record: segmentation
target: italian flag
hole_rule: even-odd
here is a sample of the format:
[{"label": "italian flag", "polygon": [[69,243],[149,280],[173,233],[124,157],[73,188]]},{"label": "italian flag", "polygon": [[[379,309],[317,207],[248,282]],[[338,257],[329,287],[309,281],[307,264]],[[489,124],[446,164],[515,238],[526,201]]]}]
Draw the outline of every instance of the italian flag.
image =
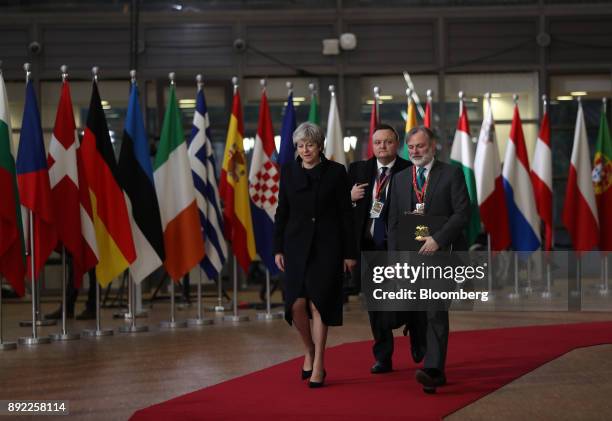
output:
[{"label": "italian flag", "polygon": [[0,69],[0,197],[3,197],[0,201],[0,276],[4,276],[10,283],[15,291],[20,296],[24,295],[25,259],[25,254],[19,196],[16,178],[15,160],[12,151],[10,117],[5,83]]},{"label": "italian flag", "polygon": [[460,166],[464,174],[470,201],[470,217],[466,231],[466,236],[469,246],[474,243],[481,230],[478,202],[474,168],[475,152],[475,147],[470,137],[470,132],[466,109],[462,100],[460,103],[460,115],[451,150],[450,159],[452,163]]},{"label": "italian flag", "polygon": [[164,117],[159,145],[154,164],[154,176],[155,188],[159,202],[165,250],[164,267],[171,278],[177,282],[204,258],[204,246],[189,160],[182,126],[180,113],[177,105],[174,84],[170,88],[169,102]]}]

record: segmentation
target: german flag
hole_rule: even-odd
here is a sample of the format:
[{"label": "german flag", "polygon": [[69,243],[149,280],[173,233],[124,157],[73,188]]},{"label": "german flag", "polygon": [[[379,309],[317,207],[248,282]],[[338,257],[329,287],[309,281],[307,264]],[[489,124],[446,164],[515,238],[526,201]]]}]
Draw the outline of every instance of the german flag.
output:
[{"label": "german flag", "polygon": [[118,167],[116,162],[107,124],[102,106],[96,81],[94,81],[85,132],[82,140],[81,149],[85,173],[88,182],[92,206],[95,232],[98,246],[99,262],[96,268],[97,281],[104,287],[124,271],[136,259],[136,255],[124,193],[119,184]]}]

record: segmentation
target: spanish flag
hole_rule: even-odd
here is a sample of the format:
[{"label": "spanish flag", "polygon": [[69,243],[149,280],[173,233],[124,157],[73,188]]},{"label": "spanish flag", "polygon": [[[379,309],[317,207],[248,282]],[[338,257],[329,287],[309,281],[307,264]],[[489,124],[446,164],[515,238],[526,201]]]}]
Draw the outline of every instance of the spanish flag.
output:
[{"label": "spanish flag", "polygon": [[159,204],[165,251],[164,267],[171,278],[177,282],[203,259],[205,251],[202,232],[188,153],[183,130],[181,123],[182,119],[177,104],[174,83],[170,87],[169,100],[163,121],[159,145],[154,164],[154,180]]},{"label": "spanish flag", "polygon": [[98,249],[99,262],[96,268],[97,279],[101,286],[106,286],[116,277],[122,273],[136,259],[136,255],[124,193],[119,184],[118,169],[116,162],[107,124],[101,102],[96,81],[94,81],[85,132],[81,145],[81,150],[85,173],[88,182],[93,213],[93,219]]},{"label": "spanish flag", "polygon": [[250,208],[248,175],[243,140],[244,127],[239,93],[237,88],[234,93],[232,111],[227,136],[220,181],[220,195],[224,205],[223,209],[225,234],[226,238],[231,242],[233,252],[239,264],[246,274],[252,260],[254,260],[256,253],[255,241]]}]

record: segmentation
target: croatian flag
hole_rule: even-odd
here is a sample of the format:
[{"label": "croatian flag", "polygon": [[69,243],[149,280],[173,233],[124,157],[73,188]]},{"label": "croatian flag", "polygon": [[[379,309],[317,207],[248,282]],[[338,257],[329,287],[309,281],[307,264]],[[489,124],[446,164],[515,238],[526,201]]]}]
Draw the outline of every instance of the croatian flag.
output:
[{"label": "croatian flag", "polygon": [[508,212],[513,250],[531,252],[537,250],[540,245],[540,219],[536,208],[534,195],[530,175],[529,162],[518,108],[516,104],[509,139],[507,145],[502,174]]},{"label": "croatian flag", "polygon": [[274,260],[273,243],[274,218],[278,202],[280,172],[277,164],[272,161],[272,157],[275,151],[273,128],[267,98],[264,90],[261,98],[258,127],[249,174],[249,192],[251,207],[251,212],[257,252],[271,274],[279,272]]}]

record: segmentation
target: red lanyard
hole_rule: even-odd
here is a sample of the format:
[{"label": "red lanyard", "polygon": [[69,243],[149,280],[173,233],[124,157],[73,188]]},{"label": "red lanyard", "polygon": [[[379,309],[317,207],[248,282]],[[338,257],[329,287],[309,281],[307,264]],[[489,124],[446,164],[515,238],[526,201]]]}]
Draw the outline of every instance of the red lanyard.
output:
[{"label": "red lanyard", "polygon": [[427,176],[424,184],[422,188],[422,190],[419,190],[416,178],[416,166],[413,166],[413,170],[412,172],[413,178],[412,183],[413,181],[413,188],[415,192],[417,199],[418,203],[423,203],[423,202],[426,192],[428,184],[428,178]]},{"label": "red lanyard", "polygon": [[378,201],[380,197],[381,191],[385,188],[387,184],[390,179],[390,169],[388,169],[387,172],[384,177],[377,177],[375,184],[375,194],[374,198]]}]

